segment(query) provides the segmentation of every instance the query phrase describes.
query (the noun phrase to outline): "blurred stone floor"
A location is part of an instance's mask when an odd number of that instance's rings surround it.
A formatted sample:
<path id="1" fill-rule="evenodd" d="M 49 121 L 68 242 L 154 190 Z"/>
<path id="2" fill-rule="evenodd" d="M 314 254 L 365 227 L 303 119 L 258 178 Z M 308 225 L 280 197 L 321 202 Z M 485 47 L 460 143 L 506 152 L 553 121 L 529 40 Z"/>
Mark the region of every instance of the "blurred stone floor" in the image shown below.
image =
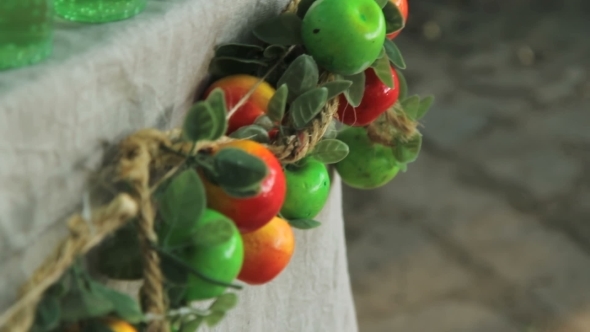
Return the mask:
<path id="1" fill-rule="evenodd" d="M 574 5 L 567 8 L 518 6 L 518 0 L 504 3 L 489 1 L 487 7 L 454 8 L 441 2 L 424 1 L 419 6 L 413 0 L 414 15 L 406 33 L 397 41 L 409 66 L 405 73 L 412 93 L 431 93 L 437 96 L 436 104 L 424 120 L 425 143 L 419 159 L 387 186 L 373 191 L 345 190 L 345 209 L 349 264 L 361 332 L 590 332 L 590 160 L 590 12 Z"/>

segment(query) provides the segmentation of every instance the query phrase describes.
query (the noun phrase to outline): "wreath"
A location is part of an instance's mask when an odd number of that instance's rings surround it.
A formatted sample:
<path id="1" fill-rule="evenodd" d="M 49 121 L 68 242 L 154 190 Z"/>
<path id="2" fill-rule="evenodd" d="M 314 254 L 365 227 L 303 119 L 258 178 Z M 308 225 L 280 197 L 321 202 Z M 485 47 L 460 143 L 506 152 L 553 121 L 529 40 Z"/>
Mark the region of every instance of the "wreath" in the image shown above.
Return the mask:
<path id="1" fill-rule="evenodd" d="M 322 225 L 314 219 L 328 199 L 331 178 L 327 165 L 332 165 L 345 183 L 355 188 L 370 189 L 385 185 L 417 158 L 423 141 L 417 123 L 433 104 L 433 97 L 408 96 L 406 82 L 402 74 L 405 64 L 400 52 L 392 40 L 403 29 L 408 13 L 406 0 L 293 0 L 283 13 L 260 23 L 252 31 L 258 42 L 251 44 L 225 44 L 217 47 L 209 67 L 212 83 L 188 111 L 182 128 L 164 132 L 156 129 L 143 129 L 122 140 L 99 174 L 109 182 L 113 194 L 105 204 L 72 216 L 67 222 L 70 234 L 22 287 L 19 299 L 0 318 L 2 330 L 43 332 L 60 331 L 196 331 L 201 324 L 217 325 L 238 302 L 237 291 L 244 285 L 234 283 L 236 278 L 246 284 L 257 285 L 270 282 L 287 267 L 295 247 L 292 228 L 311 229 Z M 96 275 L 118 280 L 143 280 L 139 300 L 105 286 Z M 88 264 L 87 256 L 94 257 L 95 264 Z"/>

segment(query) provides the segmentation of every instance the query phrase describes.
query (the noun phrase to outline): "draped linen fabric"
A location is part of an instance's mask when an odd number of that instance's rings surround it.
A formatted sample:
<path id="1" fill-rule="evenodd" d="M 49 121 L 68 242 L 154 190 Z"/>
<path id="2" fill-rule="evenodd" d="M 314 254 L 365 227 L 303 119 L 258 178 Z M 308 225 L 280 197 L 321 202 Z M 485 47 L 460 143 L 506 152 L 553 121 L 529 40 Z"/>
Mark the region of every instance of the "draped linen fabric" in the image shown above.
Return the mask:
<path id="1" fill-rule="evenodd" d="M 80 210 L 82 199 L 88 190 L 88 177 L 101 161 L 105 143 L 114 144 L 134 131 L 145 127 L 170 128 L 178 126 L 192 103 L 196 92 L 202 91 L 209 61 L 213 55 L 215 45 L 226 42 L 243 40 L 251 27 L 262 19 L 278 13 L 288 4 L 285 0 L 150 0 L 146 11 L 133 19 L 105 24 L 95 25 L 56 21 L 55 46 L 53 57 L 40 64 L 16 70 L 0 72 L 0 311 L 4 310 L 15 300 L 18 288 L 67 233 L 64 220 L 69 214 Z M 215 331 L 287 331 L 304 332 L 357 331 L 356 322 L 348 277 L 341 208 L 340 184 L 336 176 L 329 203 L 318 218 L 325 224 L 313 231 L 296 231 L 297 248 L 291 264 L 276 280 L 265 286 L 249 287 L 241 293 L 239 305 Z"/>

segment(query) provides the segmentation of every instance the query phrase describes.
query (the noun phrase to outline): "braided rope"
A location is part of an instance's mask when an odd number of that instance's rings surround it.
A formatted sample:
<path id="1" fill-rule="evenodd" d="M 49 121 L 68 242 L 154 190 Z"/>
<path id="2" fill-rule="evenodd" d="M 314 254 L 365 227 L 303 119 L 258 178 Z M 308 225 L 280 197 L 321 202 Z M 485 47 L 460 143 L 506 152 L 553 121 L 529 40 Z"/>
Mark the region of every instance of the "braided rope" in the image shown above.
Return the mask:
<path id="1" fill-rule="evenodd" d="M 275 155 L 280 160 L 284 163 L 293 163 L 305 157 L 317 144 L 321 140 L 329 126 L 330 123 L 336 115 L 338 108 L 338 98 L 334 98 L 327 103 L 319 114 L 311 122 L 308 126 L 298 133 L 285 137 L 280 135 L 275 143 L 268 147 Z M 333 80 L 333 75 L 323 75 L 324 76 L 320 81 L 322 84 Z"/>
<path id="2" fill-rule="evenodd" d="M 152 247 L 152 243 L 157 243 L 157 235 L 154 229 L 155 213 L 151 198 L 151 192 L 149 186 L 151 163 L 161 156 L 161 147 L 171 145 L 167 136 L 157 131 L 148 129 L 139 132 L 121 142 L 119 146 L 119 167 L 118 172 L 120 177 L 133 186 L 134 198 L 140 207 L 137 216 L 139 241 L 141 248 L 143 263 L 143 277 L 144 281 L 140 296 L 144 312 L 162 316 L 166 311 L 163 287 L 163 276 L 160 267 L 160 260 L 158 255 Z M 165 321 L 155 320 L 148 323 L 148 332 L 168 332 L 169 328 Z"/>
<path id="3" fill-rule="evenodd" d="M 296 13 L 298 7 L 301 0 L 291 0 L 283 11 L 283 12 L 290 13 Z"/>
<path id="4" fill-rule="evenodd" d="M 403 109 L 400 103 L 396 102 L 393 106 L 388 109 L 384 114 L 366 127 L 367 133 L 373 143 L 374 142 L 387 146 L 394 146 L 394 142 L 393 138 L 396 137 L 403 141 L 407 141 L 417 134 L 419 123 L 415 120 L 409 118 Z"/>

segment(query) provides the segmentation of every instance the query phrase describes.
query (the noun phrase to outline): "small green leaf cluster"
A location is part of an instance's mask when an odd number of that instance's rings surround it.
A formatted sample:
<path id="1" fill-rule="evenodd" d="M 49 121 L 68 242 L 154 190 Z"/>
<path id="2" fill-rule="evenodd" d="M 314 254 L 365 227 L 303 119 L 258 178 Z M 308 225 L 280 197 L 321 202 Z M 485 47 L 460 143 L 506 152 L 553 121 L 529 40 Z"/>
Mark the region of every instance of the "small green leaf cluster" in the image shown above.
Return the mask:
<path id="1" fill-rule="evenodd" d="M 288 220 L 289 224 L 294 228 L 305 230 L 312 229 L 321 226 L 321 223 L 315 220 L 309 219 L 298 219 L 294 220 Z"/>
<path id="2" fill-rule="evenodd" d="M 194 104 L 188 112 L 185 119 L 183 129 L 183 135 L 186 140 L 195 142 L 202 141 L 213 141 L 219 139 L 227 131 L 227 122 L 226 117 L 227 111 L 227 107 L 225 102 L 224 93 L 221 89 L 214 89 L 206 100 L 200 101 Z"/>
<path id="3" fill-rule="evenodd" d="M 255 196 L 259 191 L 261 182 L 268 172 L 265 164 L 258 158 L 238 149 L 232 148 L 225 148 L 213 155 L 206 152 L 190 151 L 187 160 L 187 165 L 201 169 L 207 178 L 212 182 L 222 187 L 227 193 L 240 198 Z M 227 128 L 227 109 L 223 90 L 217 88 L 210 93 L 206 100 L 199 101 L 188 111 L 183 128 L 183 137 L 188 141 L 193 142 L 193 151 L 200 141 L 215 141 L 223 136 Z M 202 211 L 206 205 L 204 192 L 200 179 L 193 170 L 193 174 L 185 173 L 186 178 L 190 177 L 194 183 L 198 182 L 193 189 Z M 170 199 L 175 202 L 177 196 Z M 254 129 L 250 127 L 250 133 Z M 245 133 L 242 131 L 238 136 Z"/>
<path id="4" fill-rule="evenodd" d="M 325 164 L 333 164 L 339 162 L 347 156 L 349 152 L 349 148 L 347 144 L 337 139 L 333 138 L 324 138 L 316 145 L 309 155 L 319 161 Z"/>
<path id="5" fill-rule="evenodd" d="M 227 312 L 232 309 L 237 305 L 238 299 L 237 295 L 234 293 L 225 293 L 216 298 L 216 299 L 206 310 L 202 310 L 191 307 L 187 307 L 185 312 L 181 315 L 175 316 L 171 319 L 171 325 L 174 330 L 180 332 L 196 332 L 203 323 L 210 327 L 216 326 L 225 317 Z"/>
<path id="6" fill-rule="evenodd" d="M 417 129 L 411 137 L 404 137 L 398 136 L 394 138 L 393 147 L 394 145 L 394 155 L 396 159 L 400 164 L 403 171 L 405 171 L 408 164 L 413 162 L 417 159 L 422 147 L 422 135 Z M 432 96 L 421 97 L 417 95 L 414 95 L 404 98 L 396 105 L 399 111 L 403 113 L 409 120 L 415 122 L 423 118 L 434 103 L 434 97 Z"/>
<path id="7" fill-rule="evenodd" d="M 405 141 L 397 138 L 394 143 L 394 156 L 400 166 L 401 170 L 405 171 L 408 164 L 414 162 L 417 158 L 421 150 L 422 144 L 422 135 L 419 133 L 417 133 L 409 139 Z"/>
<path id="8" fill-rule="evenodd" d="M 261 116 L 254 124 L 243 127 L 232 133 L 229 137 L 251 139 L 261 143 L 270 143 L 268 133 L 277 130 L 284 135 L 291 135 L 309 125 L 331 99 L 346 91 L 353 83 L 343 79 L 319 83 L 320 74 L 316 63 L 312 57 L 306 54 L 302 54 L 291 59 L 287 59 L 286 55 L 295 49 L 286 46 L 297 44 L 298 38 L 292 35 L 287 39 L 280 39 L 286 33 L 293 33 L 298 30 L 293 28 L 300 20 L 295 14 L 283 14 L 262 23 L 254 30 L 254 34 L 269 45 L 263 47 L 258 45 L 228 44 L 219 47 L 211 63 L 215 64 L 220 60 L 229 61 L 228 56 L 235 62 L 243 64 L 251 61 L 263 59 L 270 61 L 268 66 L 262 66 L 266 69 L 274 62 L 275 71 L 253 73 L 245 67 L 241 70 L 228 72 L 223 70 L 217 70 L 215 65 L 211 73 L 215 76 L 227 76 L 235 74 L 245 74 L 263 76 L 277 88 L 269 102 L 265 115 Z M 200 112 L 207 100 L 197 104 L 200 108 L 194 108 L 196 112 Z M 272 72 L 276 74 L 274 80 L 268 78 Z M 198 121 L 196 114 L 193 121 Z"/>
<path id="9" fill-rule="evenodd" d="M 278 81 L 279 88 L 271 100 L 267 112 L 268 116 L 276 123 L 282 122 L 286 107 L 289 103 L 289 124 L 293 127 L 289 129 L 294 133 L 305 128 L 317 117 L 328 101 L 346 92 L 348 88 L 352 85 L 351 81 L 343 79 L 331 81 L 320 84 L 318 68 L 315 62 L 311 56 L 305 54 L 297 57 L 289 66 Z M 332 123 L 332 137 L 326 137 L 316 145 L 310 154 L 319 161 L 328 164 L 336 163 L 345 157 L 348 152 L 348 146 L 344 143 L 335 139 L 334 127 Z M 280 101 L 274 102 L 276 95 L 280 96 Z M 282 127 L 283 131 L 289 130 Z"/>
<path id="10" fill-rule="evenodd" d="M 411 120 L 416 121 L 422 119 L 431 108 L 434 102 L 434 97 L 432 96 L 421 97 L 417 95 L 412 95 L 401 100 L 401 106 L 404 112 Z"/>
<path id="11" fill-rule="evenodd" d="M 65 326 L 74 323 L 84 323 L 84 331 L 109 331 L 100 320 L 107 316 L 112 316 L 133 324 L 137 324 L 144 321 L 144 316 L 137 302 L 127 295 L 114 290 L 105 286 L 91 278 L 87 271 L 78 262 L 67 270 L 60 280 L 54 284 L 46 291 L 37 307 L 35 320 L 30 332 L 52 332 L 63 331 Z"/>
<path id="12" fill-rule="evenodd" d="M 275 62 L 286 54 L 287 48 L 279 44 L 271 44 L 266 47 L 254 44 L 246 44 L 230 43 L 219 46 L 215 51 L 215 55 L 209 65 L 209 71 L 214 78 L 226 77 L 231 75 L 242 74 L 251 75 L 261 77 Z"/>
<path id="13" fill-rule="evenodd" d="M 245 138 L 252 139 L 261 143 L 269 143 L 268 132 L 277 129 L 284 135 L 290 135 L 304 129 L 312 122 L 331 99 L 338 97 L 342 93 L 348 94 L 354 81 L 343 78 L 320 83 L 320 74 L 317 64 L 311 55 L 301 54 L 292 60 L 278 78 L 275 84 L 277 88 L 269 102 L 265 115 L 259 118 L 256 123 L 240 128 L 229 136 L 233 138 Z M 285 55 L 286 46 L 297 44 L 298 38 L 292 35 L 288 38 L 280 39 L 286 34 L 292 34 L 299 31 L 296 27 L 300 20 L 295 14 L 283 14 L 262 23 L 254 30 L 254 34 L 263 41 L 270 44 L 265 48 L 255 45 L 228 44 L 219 47 L 216 56 L 232 54 L 237 57 L 239 50 L 245 51 L 242 56 L 264 57 L 264 53 L 280 56 Z M 323 145 L 311 152 L 317 159 L 325 163 L 333 163 L 338 161 L 333 157 L 342 155 L 342 151 L 347 151 L 347 147 L 343 147 L 344 143 L 337 144 L 333 142 L 335 136 L 332 132 L 332 144 Z M 334 152 L 328 150 L 332 147 L 336 148 Z M 284 59 L 277 60 L 284 63 Z M 257 55 L 256 51 L 263 53 Z M 288 116 L 286 123 L 284 117 Z"/>
<path id="14" fill-rule="evenodd" d="M 312 57 L 306 54 L 302 54 L 292 61 L 280 77 L 277 83 L 278 88 L 275 94 L 269 103 L 267 114 L 270 119 L 276 124 L 281 124 L 286 113 L 289 115 L 288 123 L 292 126 L 290 129 L 295 131 L 302 130 L 312 122 L 326 105 L 328 101 L 345 92 L 347 88 L 351 86 L 352 82 L 345 80 L 336 80 L 320 84 L 318 81 L 320 74 L 317 65 Z"/>

